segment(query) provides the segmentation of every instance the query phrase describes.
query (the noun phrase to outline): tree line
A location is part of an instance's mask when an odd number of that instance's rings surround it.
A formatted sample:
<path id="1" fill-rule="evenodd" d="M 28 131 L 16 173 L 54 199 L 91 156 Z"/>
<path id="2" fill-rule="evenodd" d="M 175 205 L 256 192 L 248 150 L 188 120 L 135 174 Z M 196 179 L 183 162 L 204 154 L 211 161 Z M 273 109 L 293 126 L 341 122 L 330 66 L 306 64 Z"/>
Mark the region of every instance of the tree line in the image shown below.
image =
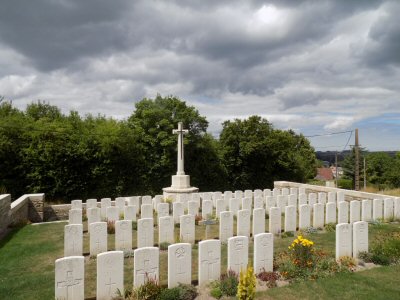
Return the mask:
<path id="1" fill-rule="evenodd" d="M 207 132 L 208 123 L 205 117 L 200 115 L 196 108 L 173 96 L 163 97 L 159 95 L 153 99 L 144 99 L 136 103 L 133 112 L 127 119 L 118 120 L 100 115 L 90 115 L 81 116 L 76 110 L 64 115 L 58 107 L 40 101 L 29 104 L 25 110 L 16 109 L 9 100 L 0 103 L 0 193 L 11 193 L 14 198 L 26 193 L 44 192 L 48 201 L 68 202 L 73 199 L 112 197 L 127 195 L 161 194 L 163 187 L 171 186 L 171 177 L 176 171 L 176 153 L 177 137 L 171 133 L 180 120 L 190 132 L 185 137 L 185 172 L 191 176 L 191 183 L 202 191 L 271 188 L 275 180 L 286 180 L 304 182 L 315 175 L 316 161 L 314 150 L 304 136 L 295 132 L 276 129 L 265 119 L 258 116 L 252 116 L 244 120 L 238 119 L 226 121 L 222 124 L 222 131 L 217 139 Z"/>

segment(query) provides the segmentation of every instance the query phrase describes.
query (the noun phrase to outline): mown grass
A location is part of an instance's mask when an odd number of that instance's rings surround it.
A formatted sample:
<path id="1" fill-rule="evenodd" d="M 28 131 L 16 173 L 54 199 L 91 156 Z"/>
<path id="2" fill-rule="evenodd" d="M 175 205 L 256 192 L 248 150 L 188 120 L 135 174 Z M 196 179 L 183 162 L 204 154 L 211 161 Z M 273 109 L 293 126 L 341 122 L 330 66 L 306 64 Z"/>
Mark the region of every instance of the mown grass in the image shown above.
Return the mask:
<path id="1" fill-rule="evenodd" d="M 58 258 L 63 257 L 63 230 L 66 223 L 52 223 L 54 224 L 28 225 L 20 229 L 14 229 L 0 244 L 0 299 L 54 299 L 54 261 Z M 369 275 L 378 283 L 374 285 L 370 285 L 368 280 L 363 275 L 353 274 L 346 275 L 342 274 L 327 279 L 292 285 L 288 287 L 274 289 L 259 295 L 260 298 L 279 299 L 285 299 L 286 293 L 290 299 L 295 296 L 295 287 L 310 289 L 309 295 L 305 292 L 304 299 L 330 299 L 329 289 L 336 284 L 346 285 L 348 289 L 354 290 L 352 286 L 357 287 L 356 292 L 366 285 L 367 287 L 374 286 L 386 286 L 386 274 L 400 270 L 392 267 L 378 269 L 383 271 L 373 270 L 360 273 L 365 274 L 378 272 L 376 275 Z M 94 299 L 96 294 L 96 259 L 89 258 L 89 235 L 85 230 L 84 237 L 85 273 L 85 298 Z M 303 234 L 313 241 L 317 247 L 334 256 L 335 246 L 335 232 L 319 232 L 315 234 Z M 383 224 L 379 225 L 370 225 L 370 241 L 373 242 L 374 237 L 394 231 L 400 231 L 399 224 Z M 124 271 L 125 288 L 131 288 L 133 280 L 133 257 L 125 258 Z M 162 285 L 167 285 L 167 251 L 160 251 L 160 281 Z M 295 237 L 288 237 L 284 238 L 274 237 L 274 252 L 277 253 L 286 250 Z M 192 252 L 192 277 L 193 283 L 197 283 L 198 259 L 198 250 L 196 244 Z M 227 267 L 227 248 L 223 244 L 221 268 L 224 273 Z M 204 239 L 205 233 L 205 226 L 196 226 L 196 240 Z M 218 225 L 210 225 L 209 238 L 218 237 Z M 327 292 L 316 294 L 316 297 L 322 296 L 327 298 L 312 298 L 313 290 L 318 289 L 313 286 L 316 285 L 320 289 L 327 289 Z M 114 250 L 114 234 L 109 234 L 108 239 L 108 250 Z M 250 241 L 249 254 L 249 264 L 253 261 L 253 245 Z M 136 248 L 136 239 L 137 231 L 132 231 L 133 247 Z M 154 242 L 158 242 L 158 231 L 155 229 Z M 346 283 L 349 279 L 354 281 L 351 286 Z M 386 292 L 391 293 L 395 288 L 393 287 Z M 180 228 L 175 228 L 176 236 Z M 400 284 L 397 274 L 397 279 L 397 285 Z M 381 277 L 379 271 L 383 272 Z"/>

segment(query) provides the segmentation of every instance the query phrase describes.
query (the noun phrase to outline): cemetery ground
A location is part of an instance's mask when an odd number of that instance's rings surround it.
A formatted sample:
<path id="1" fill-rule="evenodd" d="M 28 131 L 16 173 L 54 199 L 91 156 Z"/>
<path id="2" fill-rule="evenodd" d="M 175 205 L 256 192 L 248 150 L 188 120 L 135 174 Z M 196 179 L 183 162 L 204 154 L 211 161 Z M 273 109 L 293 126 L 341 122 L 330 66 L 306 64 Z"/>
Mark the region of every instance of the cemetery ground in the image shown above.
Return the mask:
<path id="1" fill-rule="evenodd" d="M 0 299 L 54 299 L 54 261 L 58 258 L 63 257 L 64 245 L 64 228 L 66 222 L 31 225 L 27 225 L 12 229 L 10 233 L 0 242 Z M 257 293 L 256 298 L 267 299 L 398 299 L 400 292 L 399 278 L 400 266 L 398 265 L 383 266 L 353 273 L 349 272 L 339 273 L 328 277 L 315 280 L 301 280 L 282 287 L 273 288 Z M 85 286 L 85 299 L 95 299 L 96 292 L 96 259 L 89 256 L 89 237 L 86 231 L 86 221 L 84 224 Z M 316 233 L 302 233 L 306 238 L 312 240 L 316 248 L 324 251 L 330 256 L 335 257 L 335 232 L 324 230 Z M 400 235 L 400 223 L 395 223 L 385 224 L 369 224 L 369 233 L 370 245 L 375 242 L 384 234 L 393 233 Z M 276 237 L 274 239 L 274 256 L 281 252 L 286 251 L 295 238 L 291 236 L 283 237 Z M 133 257 L 125 257 L 124 266 L 124 275 L 125 287 L 131 287 L 133 279 Z M 167 251 L 160 251 L 160 284 L 167 285 Z M 198 258 L 197 245 L 193 245 L 192 252 L 192 283 L 197 283 Z M 196 242 L 205 239 L 205 226 L 196 226 Z M 227 263 L 227 247 L 223 244 L 221 268 L 223 274 L 226 269 Z M 210 225 L 209 238 L 218 238 L 218 225 Z M 108 234 L 108 250 L 114 250 L 114 234 Z M 253 245 L 250 241 L 249 248 L 249 264 L 252 260 Z M 136 244 L 136 230 L 132 233 L 134 249 Z M 154 240 L 158 242 L 158 230 L 155 226 Z M 178 239 L 179 228 L 175 228 L 175 234 Z M 265 225 L 268 229 L 268 221 Z"/>

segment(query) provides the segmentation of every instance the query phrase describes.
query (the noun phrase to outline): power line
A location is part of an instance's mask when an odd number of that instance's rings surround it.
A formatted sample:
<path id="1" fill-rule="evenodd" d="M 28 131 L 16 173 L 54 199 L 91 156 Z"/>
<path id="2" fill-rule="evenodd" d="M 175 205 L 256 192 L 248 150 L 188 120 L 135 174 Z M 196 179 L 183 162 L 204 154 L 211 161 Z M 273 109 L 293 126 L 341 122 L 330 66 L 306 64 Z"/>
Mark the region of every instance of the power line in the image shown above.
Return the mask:
<path id="1" fill-rule="evenodd" d="M 303 137 L 310 138 L 317 137 L 328 136 L 341 134 L 353 132 L 355 130 L 347 130 L 349 131 L 334 132 L 323 134 L 319 134 L 307 136 L 305 136 Z"/>
<path id="2" fill-rule="evenodd" d="M 347 142 L 342 151 L 343 152 L 347 147 L 349 143 L 353 133 L 353 131 L 351 131 Z"/>

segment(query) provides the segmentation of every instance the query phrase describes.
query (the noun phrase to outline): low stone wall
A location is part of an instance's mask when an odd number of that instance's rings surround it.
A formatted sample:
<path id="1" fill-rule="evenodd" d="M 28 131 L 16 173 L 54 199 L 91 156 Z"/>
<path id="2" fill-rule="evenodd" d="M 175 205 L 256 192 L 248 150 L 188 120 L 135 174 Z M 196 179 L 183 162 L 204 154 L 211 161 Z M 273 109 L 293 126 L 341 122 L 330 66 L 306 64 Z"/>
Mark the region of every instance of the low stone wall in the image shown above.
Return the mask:
<path id="1" fill-rule="evenodd" d="M 13 202 L 11 203 L 10 207 L 11 223 L 16 224 L 20 222 L 29 221 L 34 223 L 43 221 L 43 210 L 45 194 L 41 193 L 42 194 L 27 194 L 22 196 Z"/>
<path id="2" fill-rule="evenodd" d="M 0 195 L 0 235 L 5 231 L 10 223 L 10 211 L 11 195 L 9 194 L 2 194 L 4 195 Z"/>
<path id="3" fill-rule="evenodd" d="M 274 181 L 274 188 L 297 188 L 302 187 L 306 189 L 306 194 L 311 193 L 326 192 L 324 193 L 332 192 L 336 192 L 340 191 L 344 192 L 345 198 L 346 201 L 356 200 L 371 199 L 371 200 L 375 199 L 396 198 L 396 197 L 385 195 L 358 191 L 342 189 L 338 188 L 322 186 L 312 185 L 292 182 L 284 181 Z"/>
<path id="4" fill-rule="evenodd" d="M 65 204 L 61 205 L 55 205 L 45 206 L 44 209 L 44 221 L 49 221 L 64 220 L 68 220 L 69 216 L 69 211 L 71 208 L 71 204 Z"/>

